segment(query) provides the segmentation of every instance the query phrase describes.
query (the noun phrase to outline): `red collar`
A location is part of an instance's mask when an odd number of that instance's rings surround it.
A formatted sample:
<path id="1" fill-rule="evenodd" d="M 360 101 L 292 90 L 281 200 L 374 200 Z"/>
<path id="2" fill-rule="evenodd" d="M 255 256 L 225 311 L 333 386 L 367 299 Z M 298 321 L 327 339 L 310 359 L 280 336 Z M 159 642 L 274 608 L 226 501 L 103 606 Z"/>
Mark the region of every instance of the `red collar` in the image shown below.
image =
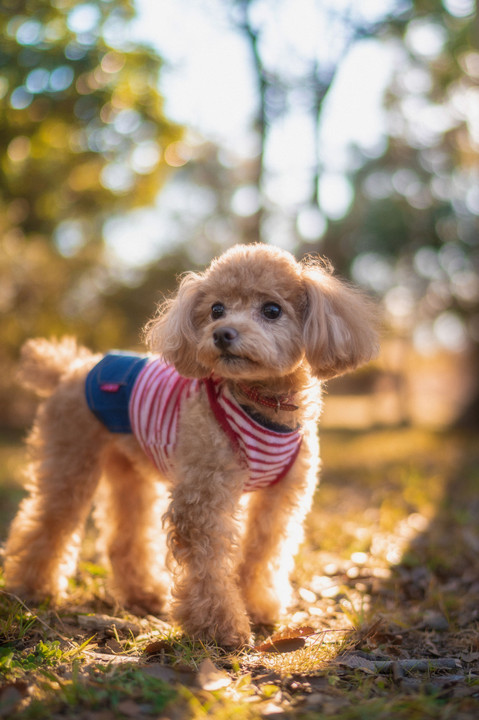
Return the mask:
<path id="1" fill-rule="evenodd" d="M 237 386 L 241 393 L 253 402 L 276 410 L 290 411 L 294 411 L 298 410 L 298 406 L 293 403 L 294 395 L 278 395 L 270 396 L 262 394 L 257 388 L 240 383 L 238 383 Z"/>

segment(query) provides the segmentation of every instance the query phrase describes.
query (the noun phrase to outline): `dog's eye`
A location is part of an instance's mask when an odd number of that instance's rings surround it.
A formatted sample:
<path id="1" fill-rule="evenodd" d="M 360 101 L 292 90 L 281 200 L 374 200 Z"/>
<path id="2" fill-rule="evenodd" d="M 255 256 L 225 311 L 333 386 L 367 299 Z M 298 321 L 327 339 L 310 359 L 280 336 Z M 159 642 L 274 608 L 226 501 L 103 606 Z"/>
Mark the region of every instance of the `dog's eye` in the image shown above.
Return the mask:
<path id="1" fill-rule="evenodd" d="M 277 303 L 269 302 L 264 304 L 261 311 L 263 316 L 269 320 L 275 320 L 279 318 L 282 313 L 282 309 Z"/>
<path id="2" fill-rule="evenodd" d="M 211 312 L 211 317 L 215 320 L 223 316 L 225 311 L 224 305 L 221 303 L 215 303 L 212 305 Z"/>

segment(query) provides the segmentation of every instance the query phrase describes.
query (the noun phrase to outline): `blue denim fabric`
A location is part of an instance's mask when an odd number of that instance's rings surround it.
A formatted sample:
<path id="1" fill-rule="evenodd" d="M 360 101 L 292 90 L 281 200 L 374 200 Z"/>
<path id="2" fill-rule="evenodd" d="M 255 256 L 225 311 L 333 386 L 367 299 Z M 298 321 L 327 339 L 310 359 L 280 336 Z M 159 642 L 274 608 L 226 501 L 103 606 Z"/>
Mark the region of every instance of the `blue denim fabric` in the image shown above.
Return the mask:
<path id="1" fill-rule="evenodd" d="M 138 375 L 148 360 L 148 356 L 118 351 L 113 351 L 105 356 L 87 375 L 85 389 L 87 402 L 90 409 L 95 415 L 112 433 L 132 433 L 129 415 L 129 401 L 131 393 Z"/>

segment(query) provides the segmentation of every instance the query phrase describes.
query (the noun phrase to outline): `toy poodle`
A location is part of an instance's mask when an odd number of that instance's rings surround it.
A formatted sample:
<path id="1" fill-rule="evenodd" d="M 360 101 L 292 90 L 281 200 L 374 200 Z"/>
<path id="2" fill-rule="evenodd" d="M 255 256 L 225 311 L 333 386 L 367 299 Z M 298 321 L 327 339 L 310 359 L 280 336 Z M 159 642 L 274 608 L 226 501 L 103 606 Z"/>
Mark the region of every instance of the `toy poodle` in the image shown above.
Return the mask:
<path id="1" fill-rule="evenodd" d="M 6 588 L 28 598 L 61 597 L 74 567 L 84 525 L 95 495 L 100 496 L 96 519 L 104 538 L 104 547 L 111 569 L 113 589 L 121 602 L 140 611 L 159 614 L 168 603 L 172 617 L 191 637 L 212 640 L 224 646 L 241 646 L 250 638 L 250 623 L 273 624 L 288 601 L 289 576 L 318 478 L 319 452 L 317 435 L 321 380 L 340 375 L 368 361 L 377 351 L 374 310 L 367 297 L 335 277 L 326 262 L 310 258 L 298 263 L 290 253 L 265 244 L 237 245 L 213 261 L 206 272 L 185 274 L 174 297 L 163 304 L 144 330 L 151 354 L 112 352 L 103 357 L 77 346 L 72 338 L 49 342 L 40 338 L 26 342 L 21 354 L 20 380 L 47 398 L 40 407 L 29 440 L 30 452 L 29 491 L 13 521 L 5 551 Z"/>

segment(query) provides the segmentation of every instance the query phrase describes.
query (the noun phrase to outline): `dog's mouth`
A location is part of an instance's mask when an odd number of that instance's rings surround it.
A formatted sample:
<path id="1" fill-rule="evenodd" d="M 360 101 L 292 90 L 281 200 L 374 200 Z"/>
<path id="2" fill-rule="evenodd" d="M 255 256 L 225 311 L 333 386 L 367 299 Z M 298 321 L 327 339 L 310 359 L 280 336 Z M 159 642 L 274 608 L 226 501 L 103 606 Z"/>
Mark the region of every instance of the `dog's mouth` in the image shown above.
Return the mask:
<path id="1" fill-rule="evenodd" d="M 238 354 L 224 350 L 221 354 L 217 355 L 212 368 L 217 375 L 235 380 L 243 379 L 246 380 L 263 380 L 278 374 L 271 368 L 265 367 L 264 363 L 254 359 L 248 355 Z"/>
<path id="2" fill-rule="evenodd" d="M 258 363 L 250 358 L 246 356 L 242 355 L 238 355 L 230 352 L 223 352 L 219 357 L 219 361 L 230 367 L 238 366 L 251 365 L 257 365 Z"/>

